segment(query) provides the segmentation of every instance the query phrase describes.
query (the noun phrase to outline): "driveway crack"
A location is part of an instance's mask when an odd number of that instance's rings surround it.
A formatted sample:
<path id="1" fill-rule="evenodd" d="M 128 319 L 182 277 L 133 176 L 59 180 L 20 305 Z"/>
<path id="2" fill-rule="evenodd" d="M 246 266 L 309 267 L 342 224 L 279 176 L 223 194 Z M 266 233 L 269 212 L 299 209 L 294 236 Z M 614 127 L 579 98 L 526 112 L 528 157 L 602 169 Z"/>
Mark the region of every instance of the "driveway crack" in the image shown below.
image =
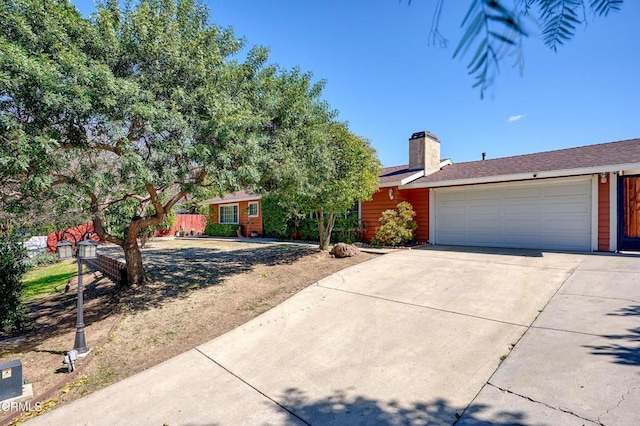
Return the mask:
<path id="1" fill-rule="evenodd" d="M 612 411 L 618 408 L 620 405 L 625 399 L 625 397 L 634 391 L 640 389 L 640 386 L 635 386 L 622 395 L 620 400 L 618 401 L 616 405 L 608 409 L 602 414 L 598 417 L 598 423 L 603 424 L 600 419 L 607 414 Z"/>
<path id="2" fill-rule="evenodd" d="M 265 393 L 223 365 L 196 347 L 195 350 L 219 367 L 243 383 L 285 411 L 306 425 L 311 426 L 309 422 L 293 411 L 280 403 L 275 399 Z"/>
<path id="3" fill-rule="evenodd" d="M 534 403 L 542 405 L 546 407 L 554 410 L 563 412 L 583 420 L 596 424 L 602 425 L 598 417 L 598 421 L 593 420 L 579 415 L 569 410 L 559 407 L 555 407 L 546 403 L 539 401 L 537 401 L 531 398 L 517 393 L 506 389 L 501 388 L 493 384 L 494 383 L 487 382 L 487 385 L 494 387 L 502 392 L 510 394 L 527 400 Z"/>

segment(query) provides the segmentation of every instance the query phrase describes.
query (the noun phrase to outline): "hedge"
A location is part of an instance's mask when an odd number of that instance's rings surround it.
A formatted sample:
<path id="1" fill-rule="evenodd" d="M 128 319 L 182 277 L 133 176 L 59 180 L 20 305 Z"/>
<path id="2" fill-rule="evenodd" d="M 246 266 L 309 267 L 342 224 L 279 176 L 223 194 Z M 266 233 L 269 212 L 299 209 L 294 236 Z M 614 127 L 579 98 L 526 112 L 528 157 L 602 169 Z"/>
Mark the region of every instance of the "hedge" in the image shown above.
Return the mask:
<path id="1" fill-rule="evenodd" d="M 221 224 L 215 223 L 217 224 L 207 224 L 204 231 L 205 235 L 213 236 L 236 237 L 240 225 L 234 224 Z"/>

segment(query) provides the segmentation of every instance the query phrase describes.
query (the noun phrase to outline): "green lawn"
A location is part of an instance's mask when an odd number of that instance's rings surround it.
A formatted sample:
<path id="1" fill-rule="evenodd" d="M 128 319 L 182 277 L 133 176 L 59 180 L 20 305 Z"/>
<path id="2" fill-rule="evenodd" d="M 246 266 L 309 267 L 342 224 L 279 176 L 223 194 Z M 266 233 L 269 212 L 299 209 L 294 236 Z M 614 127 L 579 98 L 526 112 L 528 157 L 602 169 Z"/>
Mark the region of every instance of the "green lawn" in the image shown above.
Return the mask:
<path id="1" fill-rule="evenodd" d="M 28 299 L 62 292 L 70 278 L 77 275 L 77 263 L 73 260 L 67 260 L 55 264 L 35 268 L 27 272 L 24 276 L 22 280 L 24 288 L 24 293 L 23 298 Z"/>

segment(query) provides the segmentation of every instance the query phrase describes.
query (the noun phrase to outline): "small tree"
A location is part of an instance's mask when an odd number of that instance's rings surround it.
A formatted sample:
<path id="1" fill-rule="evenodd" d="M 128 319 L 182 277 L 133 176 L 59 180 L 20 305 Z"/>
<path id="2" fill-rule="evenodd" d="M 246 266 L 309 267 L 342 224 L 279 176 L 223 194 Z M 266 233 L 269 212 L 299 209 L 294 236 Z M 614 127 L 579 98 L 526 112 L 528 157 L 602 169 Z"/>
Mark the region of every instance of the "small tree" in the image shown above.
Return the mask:
<path id="1" fill-rule="evenodd" d="M 383 212 L 380 221 L 383 224 L 376 229 L 376 235 L 373 241 L 376 244 L 383 245 L 396 246 L 413 240 L 414 236 L 414 232 L 417 227 L 416 223 L 413 219 L 416 214 L 409 202 L 402 202 L 397 205 L 397 211 L 389 209 Z"/>
<path id="2" fill-rule="evenodd" d="M 18 330 L 23 330 L 29 324 L 30 320 L 26 313 L 26 309 L 22 301 L 23 288 L 21 278 L 26 271 L 27 267 L 24 261 L 27 256 L 25 248 L 15 235 L 7 237 L 0 237 L 0 295 L 0 329 L 4 332 L 12 332 Z"/>

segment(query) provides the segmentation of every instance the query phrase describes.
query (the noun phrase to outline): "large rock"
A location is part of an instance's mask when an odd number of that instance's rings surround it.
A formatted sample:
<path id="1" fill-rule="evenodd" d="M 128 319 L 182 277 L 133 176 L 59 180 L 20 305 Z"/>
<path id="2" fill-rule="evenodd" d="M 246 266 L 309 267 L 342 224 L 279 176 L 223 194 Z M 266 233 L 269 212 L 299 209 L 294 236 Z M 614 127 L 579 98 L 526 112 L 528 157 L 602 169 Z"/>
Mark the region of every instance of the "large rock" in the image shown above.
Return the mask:
<path id="1" fill-rule="evenodd" d="M 337 243 L 329 253 L 338 258 L 342 258 L 355 256 L 359 253 L 359 249 L 355 246 L 343 243 Z"/>

